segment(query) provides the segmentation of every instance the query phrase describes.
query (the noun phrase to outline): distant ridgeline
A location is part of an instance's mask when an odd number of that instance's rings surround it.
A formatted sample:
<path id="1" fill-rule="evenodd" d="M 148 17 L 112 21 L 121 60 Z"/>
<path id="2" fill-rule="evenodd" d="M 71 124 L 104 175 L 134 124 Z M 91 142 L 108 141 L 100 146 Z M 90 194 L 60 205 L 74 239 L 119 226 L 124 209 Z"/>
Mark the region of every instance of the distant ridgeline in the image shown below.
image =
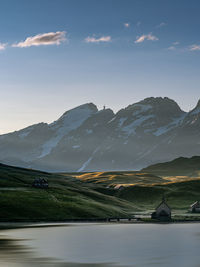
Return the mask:
<path id="1" fill-rule="evenodd" d="M 169 162 L 161 163 L 149 166 L 149 167 L 143 169 L 141 170 L 148 173 L 152 173 L 156 175 L 163 176 L 172 176 L 170 175 L 179 176 L 185 176 L 196 177 L 200 177 L 200 156 L 193 156 L 195 157 L 187 158 L 181 157 L 176 159 Z"/>
<path id="2" fill-rule="evenodd" d="M 130 170 L 138 170 L 154 163 L 169 161 L 179 157 L 191 157 L 195 155 L 200 155 L 200 101 L 194 109 L 189 112 L 182 111 L 176 102 L 168 98 L 156 98 L 150 97 L 122 109 L 115 114 L 111 109 L 104 107 L 101 111 L 92 103 L 85 104 L 65 112 L 59 119 L 50 124 L 40 123 L 12 133 L 6 134 L 0 136 L 0 162 L 18 166 L 39 169 L 46 171 L 81 171 Z"/>

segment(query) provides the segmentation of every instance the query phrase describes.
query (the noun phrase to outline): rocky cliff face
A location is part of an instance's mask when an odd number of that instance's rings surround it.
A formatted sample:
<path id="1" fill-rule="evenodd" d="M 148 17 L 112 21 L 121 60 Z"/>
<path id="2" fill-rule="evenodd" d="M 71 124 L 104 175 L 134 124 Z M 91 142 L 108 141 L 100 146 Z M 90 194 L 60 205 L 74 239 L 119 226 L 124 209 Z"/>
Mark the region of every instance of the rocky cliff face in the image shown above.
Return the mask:
<path id="1" fill-rule="evenodd" d="M 58 171 L 80 171 L 103 170 L 126 170 L 139 169 L 147 165 L 172 159 L 181 156 L 191 156 L 200 154 L 200 101 L 193 110 L 187 113 L 181 110 L 175 101 L 168 98 L 155 98 L 151 97 L 137 103 L 128 106 L 115 114 L 110 109 L 98 110 L 96 106 L 91 103 L 83 105 L 66 112 L 56 121 L 50 124 L 40 123 L 18 131 L 0 136 L 0 162 L 45 170 Z"/>

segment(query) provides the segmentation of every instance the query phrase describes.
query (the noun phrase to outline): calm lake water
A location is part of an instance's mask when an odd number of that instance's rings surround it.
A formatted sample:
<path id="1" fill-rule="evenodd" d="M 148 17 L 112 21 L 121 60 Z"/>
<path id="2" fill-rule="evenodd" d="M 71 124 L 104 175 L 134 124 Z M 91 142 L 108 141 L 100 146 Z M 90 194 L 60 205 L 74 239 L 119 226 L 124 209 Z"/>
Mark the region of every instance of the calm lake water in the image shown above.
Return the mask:
<path id="1" fill-rule="evenodd" d="M 65 226 L 55 227 L 30 228 L 13 230 L 0 231 L 0 266 L 5 267 L 31 266 L 82 267 L 88 267 L 141 266 L 167 266 L 196 267 L 200 266 L 200 224 L 191 224 L 168 224 L 164 225 L 160 224 L 70 224 Z"/>

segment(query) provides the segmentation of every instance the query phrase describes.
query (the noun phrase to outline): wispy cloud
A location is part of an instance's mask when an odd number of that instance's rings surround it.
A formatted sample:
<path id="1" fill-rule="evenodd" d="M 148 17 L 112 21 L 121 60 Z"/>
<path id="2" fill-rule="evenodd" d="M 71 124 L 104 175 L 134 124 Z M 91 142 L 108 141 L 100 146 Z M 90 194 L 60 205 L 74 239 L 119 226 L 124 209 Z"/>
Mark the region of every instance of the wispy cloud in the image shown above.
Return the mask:
<path id="1" fill-rule="evenodd" d="M 198 45 L 194 44 L 190 46 L 189 49 L 191 51 L 200 51 L 200 45 Z"/>
<path id="2" fill-rule="evenodd" d="M 164 22 L 162 22 L 156 26 L 156 28 L 160 28 L 166 26 L 168 24 Z"/>
<path id="3" fill-rule="evenodd" d="M 130 23 L 124 23 L 124 27 L 127 28 L 131 27 L 130 26 Z"/>
<path id="4" fill-rule="evenodd" d="M 136 24 L 137 28 L 138 27 L 142 24 L 141 23 L 139 20 Z"/>
<path id="5" fill-rule="evenodd" d="M 150 34 L 138 36 L 136 39 L 135 43 L 141 43 L 145 41 L 145 40 L 154 41 L 160 40 L 155 36 L 151 34 L 153 33 L 148 33 Z"/>
<path id="6" fill-rule="evenodd" d="M 28 37 L 23 41 L 20 42 L 12 45 L 14 47 L 21 47 L 19 48 L 27 47 L 45 45 L 58 45 L 62 42 L 66 40 L 66 32 L 64 31 L 59 31 L 55 32 L 52 32 L 40 34 L 34 36 Z"/>
<path id="7" fill-rule="evenodd" d="M 172 43 L 174 44 L 172 45 L 179 45 L 181 43 L 177 41 Z"/>
<path id="8" fill-rule="evenodd" d="M 94 37 L 89 37 L 89 35 L 86 39 L 85 37 L 85 42 L 88 43 L 96 43 L 107 42 L 111 42 L 111 36 L 104 36 L 97 38 L 93 36 Z"/>
<path id="9" fill-rule="evenodd" d="M 168 50 L 175 50 L 177 48 L 175 46 L 172 46 L 168 47 Z"/>
<path id="10" fill-rule="evenodd" d="M 177 41 L 175 42 L 173 42 L 171 46 L 168 47 L 168 50 L 175 50 L 180 43 Z"/>
<path id="11" fill-rule="evenodd" d="M 0 43 L 0 50 L 5 50 L 5 49 L 7 45 L 6 43 Z"/>

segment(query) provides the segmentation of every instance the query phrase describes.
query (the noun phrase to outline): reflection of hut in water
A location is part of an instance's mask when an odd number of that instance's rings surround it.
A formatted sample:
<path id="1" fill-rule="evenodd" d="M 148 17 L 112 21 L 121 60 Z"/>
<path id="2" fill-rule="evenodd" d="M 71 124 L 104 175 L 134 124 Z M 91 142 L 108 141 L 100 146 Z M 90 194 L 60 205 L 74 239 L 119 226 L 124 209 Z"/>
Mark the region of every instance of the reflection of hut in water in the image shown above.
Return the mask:
<path id="1" fill-rule="evenodd" d="M 163 200 L 162 201 L 158 206 L 155 211 L 155 212 L 152 213 L 151 217 L 152 219 L 165 220 L 170 220 L 171 218 L 171 209 L 166 202 L 165 198 L 163 196 Z"/>
<path id="2" fill-rule="evenodd" d="M 197 201 L 193 203 L 190 207 L 190 211 L 193 213 L 200 213 L 200 201 Z"/>
<path id="3" fill-rule="evenodd" d="M 48 181 L 44 178 L 36 178 L 33 183 L 32 186 L 36 188 L 44 188 L 42 189 L 47 188 L 48 188 Z"/>

